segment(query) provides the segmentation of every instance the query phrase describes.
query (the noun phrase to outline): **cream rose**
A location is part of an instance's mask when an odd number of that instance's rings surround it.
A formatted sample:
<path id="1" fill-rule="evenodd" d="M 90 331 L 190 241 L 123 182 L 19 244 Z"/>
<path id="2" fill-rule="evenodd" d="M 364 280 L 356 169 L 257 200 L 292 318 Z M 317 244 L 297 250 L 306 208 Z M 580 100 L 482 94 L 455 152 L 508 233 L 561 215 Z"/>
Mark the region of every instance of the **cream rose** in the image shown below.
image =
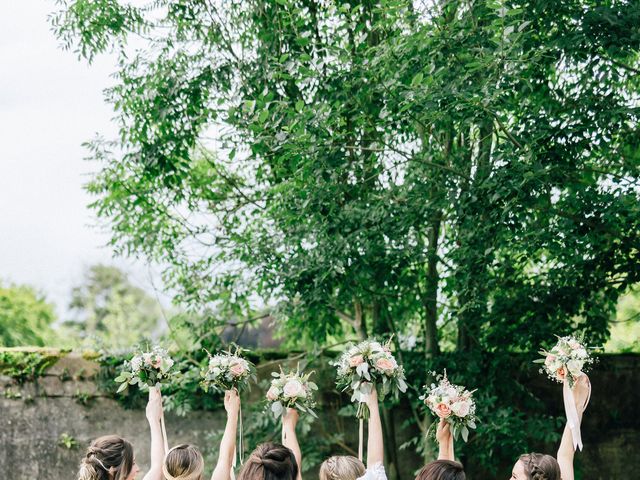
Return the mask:
<path id="1" fill-rule="evenodd" d="M 436 405 L 435 410 L 436 415 L 441 418 L 448 418 L 451 414 L 451 408 L 445 403 L 440 403 Z"/>
<path id="2" fill-rule="evenodd" d="M 280 391 L 277 387 L 273 386 L 271 386 L 266 395 L 267 399 L 271 401 L 275 401 L 278 397 L 280 393 Z"/>
<path id="3" fill-rule="evenodd" d="M 299 380 L 295 379 L 288 380 L 283 389 L 284 397 L 289 398 L 305 397 L 306 393 L 302 384 Z"/>
<path id="4" fill-rule="evenodd" d="M 462 400 L 456 402 L 452 404 L 451 409 L 456 416 L 460 417 L 464 417 L 469 414 L 470 408 L 470 402 L 466 400 Z"/>

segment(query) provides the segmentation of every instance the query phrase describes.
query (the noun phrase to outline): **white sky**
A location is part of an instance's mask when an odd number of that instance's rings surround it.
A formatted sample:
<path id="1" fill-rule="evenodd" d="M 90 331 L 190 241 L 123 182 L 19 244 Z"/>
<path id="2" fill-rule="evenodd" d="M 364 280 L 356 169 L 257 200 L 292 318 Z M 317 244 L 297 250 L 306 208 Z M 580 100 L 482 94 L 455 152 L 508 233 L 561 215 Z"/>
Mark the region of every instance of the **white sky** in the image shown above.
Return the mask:
<path id="1" fill-rule="evenodd" d="M 63 316 L 71 288 L 81 282 L 83 268 L 98 262 L 115 264 L 130 272 L 135 283 L 150 290 L 147 266 L 132 261 L 114 260 L 106 243 L 109 236 L 95 228 L 96 222 L 87 205 L 92 198 L 82 189 L 88 174 L 98 166 L 82 159 L 87 155 L 80 143 L 92 138 L 98 132 L 109 138 L 115 136 L 115 128 L 110 122 L 113 112 L 103 101 L 102 90 L 113 82 L 109 75 L 115 70 L 114 58 L 106 56 L 98 57 L 90 67 L 85 61 L 79 61 L 74 53 L 61 50 L 47 22 L 47 15 L 56 8 L 53 0 L 0 0 L 0 280 L 4 282 L 25 283 L 37 286 L 56 306 Z"/>

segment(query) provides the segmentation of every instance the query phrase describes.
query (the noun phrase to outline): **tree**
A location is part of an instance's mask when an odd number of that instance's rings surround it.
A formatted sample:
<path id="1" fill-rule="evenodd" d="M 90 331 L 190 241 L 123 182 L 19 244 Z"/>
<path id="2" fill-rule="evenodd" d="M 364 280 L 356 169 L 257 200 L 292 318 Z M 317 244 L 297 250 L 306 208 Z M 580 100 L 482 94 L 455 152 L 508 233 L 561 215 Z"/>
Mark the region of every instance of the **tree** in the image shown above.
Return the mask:
<path id="1" fill-rule="evenodd" d="M 157 2 L 155 13 L 105 0 L 73 2 L 53 17 L 53 27 L 66 46 L 89 60 L 112 46 L 121 55 L 117 81 L 106 97 L 118 110 L 121 140 L 91 142 L 91 154 L 103 167 L 88 188 L 97 198 L 93 208 L 114 229 L 113 246 L 121 253 L 143 255 L 166 264 L 165 279 L 179 292 L 178 300 L 199 308 L 213 304 L 250 318 L 256 293 L 274 306 L 284 328 L 298 333 L 293 340 L 323 342 L 332 337 L 401 334 L 420 325 L 422 360 L 415 365 L 417 373 L 438 361 L 442 346 L 453 343 L 465 367 L 459 375 L 474 383 L 483 378 L 484 406 L 505 421 L 498 432 L 485 425 L 478 430 L 489 444 L 510 429 L 526 429 L 526 435 L 505 445 L 494 459 L 469 444 L 473 459 L 489 467 L 527 447 L 526 442 L 550 430 L 526 427 L 517 406 L 523 392 L 500 374 L 516 351 L 529 356 L 556 335 L 582 329 L 595 344 L 605 341 L 617 297 L 640 278 L 638 255 L 640 241 L 638 111 L 639 6 L 631 2 L 572 1 L 320 2 L 309 0 L 206 2 Z M 127 51 L 127 36 L 137 34 L 149 43 L 147 52 Z"/>
<path id="2" fill-rule="evenodd" d="M 49 345 L 57 338 L 51 326 L 55 322 L 56 317 L 53 305 L 47 302 L 45 298 L 32 287 L 25 285 L 10 285 L 6 286 L 0 285 L 0 346 L 6 347 L 29 346 L 42 346 Z"/>
<path id="3" fill-rule="evenodd" d="M 115 267 L 100 265 L 94 265 L 87 270 L 83 285 L 74 288 L 69 308 L 77 316 L 72 320 L 65 322 L 65 326 L 71 328 L 79 338 L 100 343 L 112 349 L 120 349 L 129 348 L 143 340 L 158 336 L 159 323 L 162 316 L 162 311 L 157 301 L 142 289 L 133 285 L 128 278 L 127 274 Z"/>

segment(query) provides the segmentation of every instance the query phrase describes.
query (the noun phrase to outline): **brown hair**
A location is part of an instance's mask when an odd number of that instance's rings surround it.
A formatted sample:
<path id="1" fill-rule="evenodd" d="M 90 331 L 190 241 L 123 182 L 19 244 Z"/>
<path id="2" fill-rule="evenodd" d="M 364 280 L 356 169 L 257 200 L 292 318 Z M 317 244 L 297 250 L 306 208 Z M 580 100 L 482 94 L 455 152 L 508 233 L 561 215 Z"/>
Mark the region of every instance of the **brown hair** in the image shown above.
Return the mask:
<path id="1" fill-rule="evenodd" d="M 561 480 L 561 473 L 559 465 L 556 459 L 551 455 L 536 453 L 522 454 L 519 459 L 523 464 L 528 479 L 535 480 Z"/>
<path id="2" fill-rule="evenodd" d="M 251 453 L 239 475 L 237 480 L 296 480 L 298 473 L 298 466 L 293 452 L 288 448 L 282 445 L 274 443 L 265 443 L 260 445 Z"/>
<path id="3" fill-rule="evenodd" d="M 353 456 L 332 456 L 325 460 L 321 465 L 319 473 L 320 480 L 356 480 L 365 474 L 365 466 L 359 459 Z"/>
<path id="4" fill-rule="evenodd" d="M 201 480 L 204 469 L 204 461 L 202 455 L 196 446 L 186 444 L 182 444 L 171 448 L 165 457 L 162 468 L 164 477 L 168 480 Z"/>
<path id="5" fill-rule="evenodd" d="M 125 480 L 132 471 L 134 462 L 133 447 L 127 440 L 115 435 L 107 435 L 95 439 L 88 448 L 85 456 L 82 460 L 77 477 L 78 480 Z"/>
<path id="6" fill-rule="evenodd" d="M 466 480 L 466 476 L 462 464 L 458 462 L 447 460 L 438 460 L 426 464 L 418 473 L 415 480 Z"/>

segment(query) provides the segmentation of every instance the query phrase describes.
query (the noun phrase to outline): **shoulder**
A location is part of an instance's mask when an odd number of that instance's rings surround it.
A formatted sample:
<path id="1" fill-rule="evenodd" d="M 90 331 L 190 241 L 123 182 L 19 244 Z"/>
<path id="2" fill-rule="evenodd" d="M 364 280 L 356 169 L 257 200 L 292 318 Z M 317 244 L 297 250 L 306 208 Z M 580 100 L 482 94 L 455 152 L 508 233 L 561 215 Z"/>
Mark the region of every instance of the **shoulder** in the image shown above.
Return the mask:
<path id="1" fill-rule="evenodd" d="M 387 478 L 384 466 L 382 463 L 377 463 L 372 466 L 369 466 L 366 470 L 364 475 L 358 478 L 358 480 L 387 480 Z"/>

